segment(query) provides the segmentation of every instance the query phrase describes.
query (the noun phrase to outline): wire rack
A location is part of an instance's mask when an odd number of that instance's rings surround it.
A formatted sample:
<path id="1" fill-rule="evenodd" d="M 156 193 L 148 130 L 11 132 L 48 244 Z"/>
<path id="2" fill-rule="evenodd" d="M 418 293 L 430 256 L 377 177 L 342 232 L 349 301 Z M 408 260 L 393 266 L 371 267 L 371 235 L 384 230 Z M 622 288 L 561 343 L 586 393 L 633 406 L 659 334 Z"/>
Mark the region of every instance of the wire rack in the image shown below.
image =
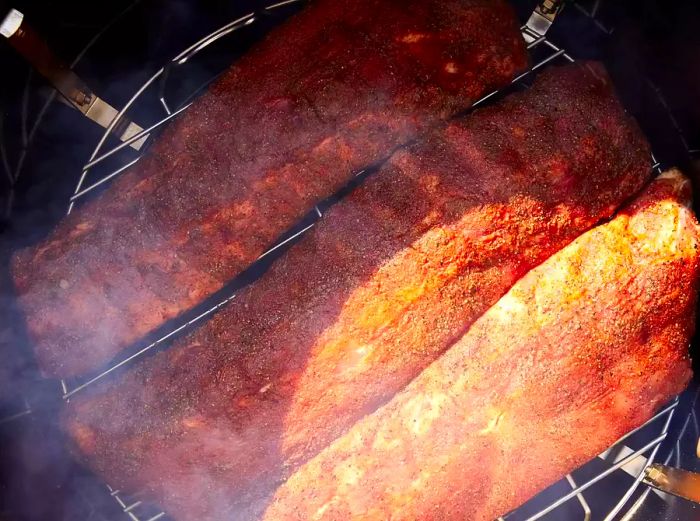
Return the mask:
<path id="1" fill-rule="evenodd" d="M 657 457 L 661 444 L 668 435 L 670 424 L 680 400 L 676 398 L 642 426 L 627 434 L 601 455 L 555 484 L 521 507 L 499 519 L 510 521 L 552 519 L 566 509 L 566 519 L 578 518 L 586 521 L 597 519 L 612 521 L 634 500 L 632 506 L 621 519 L 629 519 L 631 512 L 637 509 L 650 493 L 650 489 L 641 487 L 644 471 Z M 180 53 L 152 75 L 134 94 L 121 110 L 119 116 L 127 114 L 137 101 L 154 94 L 161 117 L 142 132 L 115 146 L 108 146 L 108 138 L 113 125 L 107 128 L 83 168 L 73 195 L 70 198 L 67 213 L 71 212 L 79 202 L 138 162 L 148 146 L 143 147 L 137 156 L 129 145 L 145 138 L 149 144 L 150 138 L 155 131 L 187 109 L 194 98 L 208 82 L 195 89 L 182 101 L 177 103 L 167 97 L 167 83 L 173 72 L 215 42 L 268 16 L 283 14 L 285 9 L 300 6 L 306 0 L 285 0 L 247 14 L 227 24 L 198 41 Z M 105 370 L 86 380 L 61 381 L 62 396 L 65 400 L 101 380 L 117 370 L 135 361 L 172 338 L 187 331 L 195 324 L 215 312 L 235 297 L 234 293 L 192 319 L 177 324 L 160 338 L 115 361 Z M 521 86 L 532 73 L 554 61 L 575 61 L 569 54 L 544 36 L 537 34 L 524 25 L 522 31 L 527 40 L 533 63 L 530 69 L 513 80 L 513 86 Z M 170 518 L 157 507 L 147 502 L 138 494 L 133 495 L 108 487 L 108 491 L 131 521 L 165 521 Z M 586 492 L 606 481 L 629 482 L 619 493 L 614 504 L 594 517 L 590 497 L 586 498 Z M 261 258 L 287 246 L 292 240 L 305 233 L 322 217 L 322 212 L 317 206 L 311 222 L 265 252 Z M 665 462 L 670 461 L 674 454 L 678 455 L 680 439 L 691 424 L 698 430 L 694 410 L 687 418 L 675 449 L 667 457 Z M 474 103 L 475 108 L 512 87 L 491 93 Z M 599 2 L 595 2 L 592 10 L 582 10 L 594 20 Z M 660 164 L 654 159 L 653 168 L 660 170 Z"/>
<path id="2" fill-rule="evenodd" d="M 107 150 L 106 143 L 113 125 L 106 129 L 82 171 L 74 193 L 70 198 L 67 213 L 71 213 L 77 203 L 125 171 L 140 160 L 144 152 L 135 156 L 130 144 L 150 136 L 156 130 L 189 108 L 193 99 L 204 85 L 191 94 L 184 102 L 174 108 L 164 95 L 166 84 L 174 69 L 184 64 L 208 46 L 225 36 L 254 23 L 262 15 L 255 13 L 249 13 L 206 36 L 175 57 L 165 66 L 161 68 L 142 85 L 119 113 L 118 117 L 128 113 L 129 108 L 150 89 L 158 93 L 157 97 L 163 117 L 141 132 Z M 86 380 L 61 380 L 63 398 L 67 399 L 107 376 L 116 370 L 130 363 L 179 334 L 219 309 L 235 297 L 234 293 L 193 318 L 180 323 L 161 337 L 122 358 L 118 358 L 105 370 Z M 527 45 L 531 53 L 537 57 L 530 69 L 526 71 L 513 80 L 512 85 L 519 85 L 537 70 L 556 60 L 574 61 L 572 57 L 545 37 L 531 32 L 526 26 L 521 30 L 533 40 Z M 259 257 L 258 261 L 283 248 L 312 228 L 323 215 L 318 205 L 310 218 L 311 222 L 276 244 Z M 306 0 L 288 0 L 264 8 L 265 14 L 273 13 L 280 8 L 294 4 L 301 4 Z M 472 105 L 473 109 L 502 93 L 508 87 L 487 94 Z M 120 160 L 115 168 L 100 172 L 96 170 L 109 160 L 113 162 L 116 156 Z M 141 150 L 148 149 L 148 142 Z M 362 175 L 364 170 L 355 175 Z"/>

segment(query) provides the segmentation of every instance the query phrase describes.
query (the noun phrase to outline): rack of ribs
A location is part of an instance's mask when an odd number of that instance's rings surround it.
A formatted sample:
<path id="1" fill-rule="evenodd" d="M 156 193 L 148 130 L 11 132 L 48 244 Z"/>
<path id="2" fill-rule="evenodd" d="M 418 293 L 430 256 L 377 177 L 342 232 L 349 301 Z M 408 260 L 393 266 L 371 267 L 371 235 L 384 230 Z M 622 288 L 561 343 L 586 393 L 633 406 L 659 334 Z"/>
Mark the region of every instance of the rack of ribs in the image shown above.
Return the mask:
<path id="1" fill-rule="evenodd" d="M 523 277 L 460 340 L 382 408 L 355 424 L 347 433 L 305 465 L 278 490 L 263 520 L 457 520 L 490 521 L 518 506 L 531 496 L 603 451 L 619 437 L 650 419 L 656 408 L 684 389 L 692 374 L 687 349 L 693 333 L 699 274 L 700 227 L 685 203 L 690 194 L 690 183 L 677 172 L 668 172 L 652 183 L 643 195 L 610 222 L 588 232 Z"/>
<path id="2" fill-rule="evenodd" d="M 170 126 L 141 161 L 115 181 L 111 188 L 67 217 L 43 242 L 18 254 L 13 261 L 14 280 L 43 374 L 67 378 L 102 367 L 126 348 L 212 295 L 248 266 L 319 202 L 346 184 L 358 170 L 388 157 L 392 151 L 495 89 L 507 84 L 527 66 L 528 57 L 514 14 L 504 0 L 319 0 L 280 28 L 228 70 L 179 120 Z"/>
<path id="3" fill-rule="evenodd" d="M 601 65 L 591 63 L 549 69 L 529 89 L 428 134 L 426 139 L 394 154 L 383 168 L 328 212 L 316 227 L 272 265 L 263 277 L 245 289 L 211 320 L 161 353 L 142 361 L 111 383 L 75 396 L 68 405 L 64 421 L 82 459 L 111 484 L 127 490 L 142 490 L 179 520 L 230 519 L 253 507 L 290 473 L 351 427 L 359 419 L 387 401 L 444 351 L 519 278 L 603 218 L 609 217 L 621 203 L 642 187 L 650 174 L 648 146 L 633 120 L 625 114 Z"/>

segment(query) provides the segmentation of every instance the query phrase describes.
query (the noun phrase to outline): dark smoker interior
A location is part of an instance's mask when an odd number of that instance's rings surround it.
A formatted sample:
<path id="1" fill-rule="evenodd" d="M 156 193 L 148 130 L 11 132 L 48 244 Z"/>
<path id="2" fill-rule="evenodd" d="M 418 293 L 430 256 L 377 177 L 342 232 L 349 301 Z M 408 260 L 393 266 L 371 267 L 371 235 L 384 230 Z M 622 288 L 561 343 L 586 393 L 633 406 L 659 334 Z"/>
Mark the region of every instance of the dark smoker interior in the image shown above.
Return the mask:
<path id="1" fill-rule="evenodd" d="M 3 174 L 0 178 L 0 383 L 0 521 L 39 520 L 130 520 L 104 483 L 72 460 L 55 420 L 63 396 L 58 381 L 41 379 L 35 368 L 21 315 L 15 306 L 8 264 L 13 250 L 38 242 L 64 215 L 82 168 L 103 131 L 65 104 L 54 101 L 42 110 L 53 90 L 0 38 L 0 65 L 3 70 L 0 86 L 0 143 Z M 700 3 L 690 0 L 671 2 L 659 0 L 582 1 L 568 2 L 547 36 L 576 59 L 602 59 L 613 77 L 618 94 L 629 112 L 635 116 L 652 145 L 656 159 L 662 167 L 677 166 L 693 179 L 697 202 L 700 188 Z M 74 70 L 106 101 L 121 108 L 147 78 L 182 49 L 231 20 L 270 3 L 265 1 L 111 0 L 88 4 L 67 0 L 61 2 L 37 1 L 0 2 L 0 7 L 21 9 L 58 55 L 69 61 L 76 59 Z M 194 60 L 171 71 L 166 88 L 170 99 L 182 100 L 212 79 L 257 40 L 297 8 L 292 7 L 215 43 Z M 673 451 L 674 464 L 690 470 L 700 470 L 700 461 L 695 454 L 698 432 L 697 377 L 682 397 L 658 456 L 662 460 Z M 649 493 L 628 519 L 693 520 L 700 509 L 685 500 Z M 593 519 L 600 519 L 629 487 L 633 478 L 619 470 L 610 478 L 590 488 L 586 495 L 593 510 Z M 145 124 L 158 119 L 152 98 L 138 102 L 131 114 Z M 581 516 L 579 503 L 569 502 L 544 519 L 573 519 Z M 257 276 L 274 259 L 274 255 L 235 282 L 239 287 Z M 512 0 L 524 24 L 536 2 Z M 697 372 L 699 355 L 696 341 L 691 349 Z M 543 494 L 554 497 L 562 491 L 556 488 Z M 584 481 L 590 468 L 575 477 Z M 157 510 L 138 518 L 148 520 Z"/>

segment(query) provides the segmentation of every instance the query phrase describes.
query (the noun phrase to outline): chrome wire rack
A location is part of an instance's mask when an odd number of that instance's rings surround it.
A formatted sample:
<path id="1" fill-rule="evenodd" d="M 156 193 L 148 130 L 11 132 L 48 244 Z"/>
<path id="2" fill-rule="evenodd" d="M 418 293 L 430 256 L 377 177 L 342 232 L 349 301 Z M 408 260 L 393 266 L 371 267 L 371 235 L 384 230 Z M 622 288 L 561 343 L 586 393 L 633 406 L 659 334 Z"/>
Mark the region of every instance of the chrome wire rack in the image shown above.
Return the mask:
<path id="1" fill-rule="evenodd" d="M 151 89 L 158 93 L 158 102 L 164 117 L 139 133 L 107 150 L 106 143 L 112 128 L 107 128 L 82 170 L 75 190 L 69 201 L 67 213 L 71 213 L 77 203 L 139 161 L 148 147 L 142 147 L 142 152 L 134 157 L 134 151 L 128 146 L 133 142 L 146 139 L 156 130 L 186 110 L 191 104 L 193 99 L 206 84 L 190 94 L 184 102 L 175 107 L 165 98 L 166 83 L 171 76 L 172 69 L 187 62 L 197 54 L 219 39 L 254 23 L 261 15 L 251 12 L 206 36 L 175 57 L 165 66 L 161 68 L 142 85 L 119 113 L 115 120 L 126 114 L 136 101 Z M 122 358 L 118 358 L 105 370 L 86 380 L 61 380 L 63 398 L 67 399 L 122 367 L 133 362 L 148 352 L 184 331 L 219 309 L 234 298 L 234 293 L 195 317 L 178 324 L 161 337 Z M 534 59 L 531 67 L 513 80 L 512 85 L 520 85 L 533 73 L 548 64 L 557 60 L 574 61 L 570 55 L 545 37 L 523 26 L 522 33 L 529 40 L 528 47 Z M 316 207 L 311 222 L 276 244 L 259 257 L 258 261 L 283 248 L 313 227 L 322 216 L 321 208 Z M 265 7 L 265 12 L 269 13 L 291 4 L 302 4 L 306 0 L 289 0 Z M 484 96 L 473 104 L 474 109 L 498 95 L 505 89 L 501 89 Z M 108 160 L 114 161 L 116 157 L 118 165 L 106 171 L 96 170 Z M 355 175 L 362 175 L 364 170 Z"/>
<path id="2" fill-rule="evenodd" d="M 656 460 L 662 443 L 668 435 L 671 421 L 679 403 L 677 397 L 646 423 L 623 437 L 604 453 L 555 484 L 521 507 L 499 519 L 511 521 L 546 519 L 561 519 L 562 511 L 566 510 L 565 519 L 600 520 L 628 519 L 632 511 L 638 508 L 652 490 L 641 486 L 645 469 Z M 196 95 L 214 78 L 210 78 L 177 104 L 166 95 L 168 82 L 178 68 L 193 59 L 202 51 L 218 40 L 255 23 L 264 16 L 282 14 L 285 8 L 301 6 L 306 0 L 286 0 L 247 14 L 225 25 L 185 49 L 152 75 L 134 94 L 115 119 L 126 114 L 137 120 L 129 111 L 139 101 L 154 94 L 162 118 L 145 127 L 144 131 L 110 148 L 107 141 L 112 127 L 107 128 L 83 168 L 74 192 L 69 201 L 67 212 L 71 212 L 79 202 L 138 162 L 148 146 L 143 146 L 138 154 L 128 145 L 142 139 L 149 145 L 153 132 L 186 110 Z M 62 396 L 66 400 L 123 367 L 129 365 L 172 338 L 190 330 L 192 326 L 215 312 L 235 297 L 234 293 L 192 319 L 176 325 L 162 337 L 113 362 L 107 369 L 85 380 L 61 381 Z M 565 50 L 526 25 L 521 28 L 532 57 L 532 67 L 513 80 L 513 85 L 526 87 L 525 82 L 532 73 L 555 61 L 575 61 Z M 107 486 L 107 491 L 131 521 L 165 521 L 171 518 L 156 506 L 148 503 L 139 494 L 131 495 Z M 585 494 L 609 480 L 625 483 L 612 506 L 606 506 L 604 513 L 592 507 L 593 499 Z M 323 215 L 318 206 L 311 222 L 268 250 L 260 258 L 267 256 L 308 231 Z M 698 430 L 694 411 L 684 422 L 681 438 L 692 425 Z M 472 106 L 477 107 L 500 94 L 509 87 L 483 97 Z M 666 458 L 666 463 L 680 450 L 677 446 Z M 594 19 L 597 6 L 586 14 Z M 660 164 L 652 157 L 655 170 L 660 170 Z M 619 517 L 633 500 L 631 508 Z"/>

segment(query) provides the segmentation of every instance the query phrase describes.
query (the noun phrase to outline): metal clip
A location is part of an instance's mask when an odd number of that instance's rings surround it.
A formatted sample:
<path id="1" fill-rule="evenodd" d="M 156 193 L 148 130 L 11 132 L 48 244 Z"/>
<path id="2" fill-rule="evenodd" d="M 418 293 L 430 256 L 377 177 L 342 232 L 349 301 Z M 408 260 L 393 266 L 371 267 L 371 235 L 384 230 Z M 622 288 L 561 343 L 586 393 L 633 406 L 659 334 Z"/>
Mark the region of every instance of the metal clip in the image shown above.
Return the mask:
<path id="1" fill-rule="evenodd" d="M 58 58 L 36 31 L 26 23 L 24 15 L 16 9 L 11 9 L 0 22 L 0 35 L 4 36 L 10 45 L 32 65 L 64 98 L 67 103 L 78 110 L 91 120 L 105 128 L 110 126 L 119 113 L 116 109 L 93 93 L 89 87 L 73 72 L 69 66 Z M 124 142 L 144 129 L 126 117 L 121 117 L 114 126 L 111 132 Z M 138 151 L 146 140 L 147 135 L 129 145 Z"/>
<path id="2" fill-rule="evenodd" d="M 538 5 L 528 20 L 524 29 L 523 35 L 527 43 L 531 43 L 541 37 L 544 36 L 551 26 L 556 16 L 560 13 L 564 6 L 564 0 L 543 0 Z"/>
<path id="3" fill-rule="evenodd" d="M 692 501 L 696 503 L 700 503 L 700 474 L 677 468 L 669 467 L 665 465 L 654 463 L 648 467 L 645 471 L 644 483 L 661 491 Z"/>

